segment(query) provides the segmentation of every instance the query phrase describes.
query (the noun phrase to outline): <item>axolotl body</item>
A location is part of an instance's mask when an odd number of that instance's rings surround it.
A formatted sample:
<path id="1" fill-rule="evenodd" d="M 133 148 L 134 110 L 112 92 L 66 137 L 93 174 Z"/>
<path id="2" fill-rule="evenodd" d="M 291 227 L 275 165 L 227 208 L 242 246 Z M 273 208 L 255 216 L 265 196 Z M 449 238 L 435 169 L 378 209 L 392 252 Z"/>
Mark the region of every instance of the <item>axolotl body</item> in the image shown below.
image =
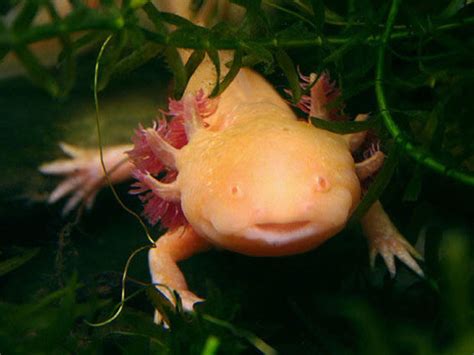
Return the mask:
<path id="1" fill-rule="evenodd" d="M 281 256 L 306 252 L 313 249 L 342 230 L 361 199 L 361 181 L 373 174 L 382 164 L 383 154 L 378 150 L 364 161 L 355 164 L 351 152 L 360 147 L 366 133 L 340 135 L 314 127 L 308 120 L 299 120 L 289 105 L 264 78 L 251 69 L 243 68 L 224 92 L 216 99 L 207 98 L 216 80 L 216 71 L 210 59 L 206 58 L 194 73 L 181 100 L 170 103 L 171 123 L 162 121 L 151 128 L 140 127 L 134 139 L 135 144 L 105 148 L 104 161 L 113 184 L 135 176 L 137 180 L 135 193 L 141 193 L 149 218 L 155 222 L 161 218 L 170 229 L 158 239 L 149 253 L 149 264 L 153 282 L 164 293 L 173 302 L 172 289 L 179 293 L 185 309 L 190 311 L 200 298 L 189 290 L 177 262 L 214 246 L 253 256 Z M 62 149 L 74 158 L 45 164 L 39 169 L 44 173 L 68 176 L 49 197 L 51 203 L 74 191 L 65 209 L 71 210 L 82 200 L 91 205 L 96 192 L 105 184 L 97 150 L 87 150 L 63 144 Z M 395 255 L 419 275 L 423 273 L 412 256 L 419 257 L 419 253 L 401 236 L 377 200 L 362 219 L 363 230 L 368 239 L 372 263 L 378 252 L 382 255 L 391 274 L 395 274 Z M 331 113 L 326 108 L 328 78 L 324 74 L 312 88 L 305 104 L 309 115 L 330 119 Z M 233 58 L 229 52 L 221 52 L 221 62 L 225 63 Z M 165 172 L 165 178 L 157 178 L 160 172 Z M 357 119 L 364 119 L 367 115 L 359 115 Z M 228 69 L 222 65 L 223 74 Z M 161 319 L 157 312 L 156 321 Z"/>

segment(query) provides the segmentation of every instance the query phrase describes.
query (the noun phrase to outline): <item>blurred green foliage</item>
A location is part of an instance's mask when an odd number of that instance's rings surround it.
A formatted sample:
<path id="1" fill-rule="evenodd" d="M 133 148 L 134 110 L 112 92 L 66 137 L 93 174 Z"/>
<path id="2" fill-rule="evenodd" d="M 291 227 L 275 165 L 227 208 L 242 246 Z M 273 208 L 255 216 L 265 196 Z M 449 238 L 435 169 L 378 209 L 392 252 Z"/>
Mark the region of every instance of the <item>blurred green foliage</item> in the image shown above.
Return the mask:
<path id="1" fill-rule="evenodd" d="M 473 168 L 474 6 L 470 0 L 395 2 L 368 0 L 329 1 L 303 0 L 232 1 L 246 10 L 240 24 L 218 24 L 209 29 L 200 28 L 178 17 L 162 13 L 147 1 L 123 1 L 121 7 L 104 0 L 100 11 L 87 9 L 81 1 L 70 1 L 74 9 L 65 19 L 57 16 L 50 0 L 2 1 L 0 11 L 5 16 L 0 26 L 0 56 L 15 52 L 29 77 L 42 91 L 33 87 L 23 77 L 0 80 L 0 139 L 2 146 L 2 176 L 0 180 L 2 238 L 0 244 L 0 353 L 5 354 L 123 353 L 216 354 L 265 353 L 382 354 L 471 354 L 474 350 L 473 188 L 471 182 Z M 119 319 L 102 327 L 93 328 L 85 323 L 107 319 L 120 300 L 122 268 L 131 252 L 147 242 L 139 225 L 117 205 L 109 192 L 102 192 L 93 211 L 76 221 L 63 221 L 56 208 L 42 203 L 55 183 L 36 172 L 39 163 L 58 157 L 57 141 L 96 146 L 92 87 L 96 47 L 112 33 L 113 37 L 104 55 L 100 79 L 101 123 L 106 145 L 127 141 L 139 121 L 147 125 L 155 117 L 157 108 L 166 105 L 166 85 L 173 77 L 174 95 L 179 96 L 205 52 L 217 62 L 216 51 L 223 48 L 236 50 L 231 72 L 216 85 L 215 94 L 224 89 L 240 65 L 250 65 L 263 73 L 278 89 L 289 86 L 298 98 L 297 67 L 304 73 L 328 70 L 341 88 L 347 113 L 372 112 L 370 124 L 391 156 L 369 190 L 364 205 L 380 195 L 399 228 L 425 255 L 426 280 L 421 280 L 401 266 L 395 279 L 391 279 L 381 262 L 374 271 L 369 269 L 366 246 L 356 223 L 318 249 L 304 255 L 285 258 L 251 258 L 222 251 L 199 255 L 181 264 L 192 289 L 207 299 L 194 316 L 167 311 L 172 331 L 155 326 L 152 321 L 153 306 L 167 307 L 149 284 L 145 252 L 133 260 L 126 286 L 128 299 Z M 27 45 L 48 38 L 58 38 L 63 48 L 55 66 L 47 67 Z M 355 122 L 333 122 L 321 128 L 342 132 L 360 129 Z M 48 10 L 53 21 L 42 25 L 33 24 L 33 18 L 40 9 Z M 194 52 L 187 64 L 177 59 L 177 48 L 190 47 Z M 127 186 L 119 186 L 118 192 L 133 209 L 139 211 L 137 200 L 127 196 Z M 427 157 L 442 163 L 437 175 L 425 167 Z M 142 26 L 141 15 L 153 21 L 152 29 Z M 467 179 L 449 179 L 453 170 L 466 175 Z M 393 134 L 393 123 L 402 133 Z M 12 15 L 19 3 L 23 9 Z M 169 31 L 167 23 L 177 27 Z"/>

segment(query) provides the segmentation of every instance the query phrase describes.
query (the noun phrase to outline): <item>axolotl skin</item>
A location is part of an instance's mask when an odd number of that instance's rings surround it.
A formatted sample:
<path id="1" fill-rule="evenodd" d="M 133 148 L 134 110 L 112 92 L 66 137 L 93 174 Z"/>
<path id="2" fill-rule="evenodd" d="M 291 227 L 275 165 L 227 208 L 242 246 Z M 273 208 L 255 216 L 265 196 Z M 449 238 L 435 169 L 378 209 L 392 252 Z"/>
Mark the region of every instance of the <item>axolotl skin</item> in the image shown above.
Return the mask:
<path id="1" fill-rule="evenodd" d="M 314 127 L 306 120 L 299 120 L 290 106 L 263 77 L 251 69 L 242 68 L 230 85 L 217 99 L 207 98 L 216 80 L 216 70 L 207 57 L 193 74 L 181 101 L 171 101 L 169 109 L 170 122 L 160 121 L 151 128 L 139 128 L 132 144 L 104 149 L 104 161 L 113 184 L 136 177 L 135 192 L 141 194 L 148 219 L 154 223 L 161 219 L 169 228 L 149 251 L 149 265 L 153 282 L 164 294 L 173 302 L 169 288 L 179 292 L 185 310 L 191 311 L 195 303 L 203 300 L 189 290 L 177 262 L 214 246 L 252 256 L 280 256 L 302 253 L 312 250 L 342 230 L 361 199 L 361 182 L 379 169 L 383 161 L 383 153 L 376 151 L 364 161 L 355 163 L 351 153 L 361 146 L 366 133 L 340 135 Z M 46 163 L 39 169 L 46 174 L 66 175 L 66 179 L 51 193 L 49 201 L 54 202 L 73 191 L 65 211 L 71 210 L 82 200 L 91 205 L 95 194 L 105 183 L 97 152 L 62 144 L 62 149 L 74 159 Z M 422 271 L 412 256 L 420 257 L 416 250 L 401 236 L 377 200 L 360 221 L 369 243 L 370 257 L 372 264 L 377 254 L 381 254 L 391 274 L 395 276 L 395 256 L 421 276 Z M 322 75 L 303 104 L 311 116 L 330 119 L 332 113 L 327 109 L 329 81 L 327 75 Z M 231 53 L 221 52 L 221 62 L 225 63 L 232 59 Z M 367 115 L 358 115 L 357 120 L 365 119 Z M 161 321 L 160 315 L 156 313 L 155 321 Z M 165 178 L 157 177 L 165 171 Z M 227 70 L 223 64 L 222 73 Z"/>

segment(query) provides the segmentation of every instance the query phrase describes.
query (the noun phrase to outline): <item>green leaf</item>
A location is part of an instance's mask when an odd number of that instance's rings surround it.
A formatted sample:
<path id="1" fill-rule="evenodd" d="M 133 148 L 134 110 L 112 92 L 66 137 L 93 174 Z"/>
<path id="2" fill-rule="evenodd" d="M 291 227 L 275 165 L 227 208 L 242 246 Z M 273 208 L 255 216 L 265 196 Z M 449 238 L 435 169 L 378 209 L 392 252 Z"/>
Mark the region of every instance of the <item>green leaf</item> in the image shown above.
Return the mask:
<path id="1" fill-rule="evenodd" d="M 160 15 L 163 20 L 168 23 L 174 25 L 178 27 L 186 27 L 190 29 L 193 29 L 201 27 L 194 24 L 194 23 L 187 19 L 183 17 L 177 15 L 173 13 L 164 12 L 160 12 Z"/>
<path id="2" fill-rule="evenodd" d="M 265 16 L 263 11 L 260 10 L 261 5 L 261 1 L 244 0 L 244 1 L 235 2 L 247 9 L 246 13 L 242 21 L 238 31 L 242 34 L 248 37 L 252 38 L 256 37 L 260 35 L 268 35 L 270 32 L 270 28 L 268 20 Z"/>
<path id="3" fill-rule="evenodd" d="M 146 4 L 150 2 L 150 0 L 128 0 L 128 4 L 127 4 L 129 8 L 134 9 L 140 8 L 144 6 Z"/>
<path id="4" fill-rule="evenodd" d="M 272 52 L 268 50 L 264 47 L 256 44 L 252 44 L 252 46 L 242 46 L 243 50 L 245 50 L 246 54 L 242 60 L 242 66 L 253 66 L 259 63 L 263 63 L 265 66 L 267 71 L 273 66 L 274 60 Z"/>
<path id="5" fill-rule="evenodd" d="M 166 26 L 163 22 L 160 11 L 150 2 L 147 2 L 142 8 L 144 12 L 145 12 L 147 16 L 153 24 L 158 32 L 163 35 L 168 33 Z"/>
<path id="6" fill-rule="evenodd" d="M 30 26 L 37 14 L 39 7 L 39 1 L 27 1 L 22 8 L 19 14 L 15 19 L 12 27 L 14 31 L 20 32 L 26 30 Z"/>
<path id="7" fill-rule="evenodd" d="M 308 26 L 301 22 L 295 22 L 290 26 L 276 33 L 276 38 L 279 40 L 292 40 L 296 38 L 310 38 L 315 37 L 315 33 L 309 30 L 308 31 Z"/>
<path id="8" fill-rule="evenodd" d="M 167 333 L 162 327 L 154 323 L 149 313 L 143 313 L 128 307 L 123 310 L 121 317 L 117 321 L 110 325 L 106 331 L 105 335 L 131 337 L 143 337 L 148 339 L 155 344 L 159 345 L 162 351 L 165 351 L 165 345 L 162 338 L 166 337 Z"/>
<path id="9" fill-rule="evenodd" d="M 443 18 L 441 19 L 453 17 L 455 15 L 465 6 L 465 0 L 451 0 L 449 3 L 439 15 L 439 18 Z"/>
<path id="10" fill-rule="evenodd" d="M 44 88 L 48 93 L 54 97 L 56 97 L 60 94 L 60 90 L 58 82 L 55 79 L 48 71 L 47 69 L 43 67 L 39 61 L 31 51 L 26 47 L 17 47 L 15 50 L 16 55 L 24 67 L 27 71 L 32 81 L 37 85 Z"/>
<path id="11" fill-rule="evenodd" d="M 220 84 L 219 92 L 218 92 L 214 95 L 218 96 L 219 95 L 226 89 L 236 76 L 242 66 L 242 55 L 241 51 L 237 50 L 238 51 L 235 51 L 232 63 L 228 72 Z M 213 96 L 212 93 L 211 96 Z"/>
<path id="12" fill-rule="evenodd" d="M 254 334 L 249 331 L 242 329 L 236 327 L 230 323 L 207 314 L 203 314 L 202 317 L 206 321 L 227 329 L 237 336 L 241 337 L 245 339 L 257 349 L 266 355 L 276 355 L 277 351 L 260 338 Z"/>
<path id="13" fill-rule="evenodd" d="M 122 74 L 127 74 L 143 65 L 152 59 L 158 56 L 159 53 L 163 51 L 163 46 L 157 45 L 153 43 L 146 43 L 125 57 L 119 60 L 114 69 L 113 74 L 113 78 Z"/>
<path id="14" fill-rule="evenodd" d="M 292 101 L 295 103 L 299 102 L 301 95 L 301 89 L 299 81 L 299 77 L 293 62 L 286 52 L 280 49 L 276 53 L 276 59 L 279 65 L 283 71 L 288 80 L 289 84 L 292 94 Z"/>
<path id="15" fill-rule="evenodd" d="M 322 119 L 315 117 L 310 117 L 310 121 L 315 127 L 330 131 L 335 133 L 342 134 L 347 134 L 365 131 L 372 128 L 376 127 L 380 122 L 375 118 L 368 120 L 359 122 L 353 121 L 330 121 Z"/>
<path id="16" fill-rule="evenodd" d="M 195 50 L 188 59 L 185 66 L 188 80 L 193 74 L 199 65 L 201 64 L 205 57 L 205 51 L 203 50 Z"/>
<path id="17" fill-rule="evenodd" d="M 186 69 L 182 60 L 181 56 L 178 51 L 175 47 L 167 47 L 163 53 L 166 61 L 174 76 L 174 86 L 175 84 L 173 95 L 176 98 L 180 98 L 184 92 L 186 86 L 187 80 L 187 74 Z"/>
<path id="18" fill-rule="evenodd" d="M 216 354 L 220 344 L 220 340 L 215 336 L 212 335 L 207 338 L 207 339 L 203 349 L 201 353 L 201 355 L 214 355 Z"/>
<path id="19" fill-rule="evenodd" d="M 71 51 L 76 52 L 84 47 L 91 47 L 104 41 L 104 34 L 99 32 L 89 32 L 78 38 L 71 43 Z M 65 60 L 67 53 L 64 47 L 57 58 L 59 62 Z"/>
<path id="20" fill-rule="evenodd" d="M 325 19 L 327 22 L 328 23 L 333 24 L 337 24 L 341 23 L 345 21 L 344 17 L 341 16 L 337 13 L 327 8 L 325 8 Z"/>
<path id="21" fill-rule="evenodd" d="M 238 51 L 235 51 L 233 60 L 229 70 L 222 81 L 219 85 L 215 87 L 210 96 L 210 97 L 214 97 L 220 95 L 229 85 L 233 80 L 238 73 L 242 65 L 242 56 L 241 51 L 236 50 Z"/>
<path id="22" fill-rule="evenodd" d="M 209 30 L 201 27 L 189 28 L 191 27 L 182 27 L 175 30 L 169 34 L 169 42 L 171 46 L 174 43 L 180 43 L 190 41 L 194 43 L 199 44 L 200 48 L 198 49 L 209 49 L 211 46 L 209 34 Z"/>
<path id="23" fill-rule="evenodd" d="M 39 253 L 40 248 L 33 248 L 35 249 L 30 249 L 25 251 L 20 255 L 16 256 L 4 261 L 0 262 L 0 277 L 20 267 L 26 263 Z"/>
<path id="24" fill-rule="evenodd" d="M 400 146 L 394 143 L 383 166 L 370 186 L 367 192 L 352 215 L 349 221 L 351 225 L 358 222 L 365 214 L 372 205 L 373 203 L 377 201 L 389 183 L 397 165 L 400 151 Z"/>
<path id="25" fill-rule="evenodd" d="M 149 286 L 146 291 L 147 295 L 154 307 L 162 316 L 165 323 L 171 326 L 170 319 L 171 315 L 176 313 L 176 309 L 172 303 L 154 286 Z"/>
<path id="26" fill-rule="evenodd" d="M 355 47 L 359 45 L 367 38 L 367 34 L 364 32 L 358 34 L 354 34 L 349 41 L 340 46 L 335 50 L 330 53 L 327 57 L 322 60 L 322 65 L 327 65 L 328 63 L 335 62 L 339 60 L 343 57 L 344 54 L 348 53 L 348 51 Z"/>
<path id="27" fill-rule="evenodd" d="M 220 92 L 219 85 L 220 87 L 220 80 L 221 70 L 220 65 L 221 67 L 220 61 L 220 57 L 218 51 L 212 48 L 207 50 L 207 53 L 216 70 L 216 82 L 214 88 L 213 88 L 211 96 L 215 96 L 214 93 Z"/>

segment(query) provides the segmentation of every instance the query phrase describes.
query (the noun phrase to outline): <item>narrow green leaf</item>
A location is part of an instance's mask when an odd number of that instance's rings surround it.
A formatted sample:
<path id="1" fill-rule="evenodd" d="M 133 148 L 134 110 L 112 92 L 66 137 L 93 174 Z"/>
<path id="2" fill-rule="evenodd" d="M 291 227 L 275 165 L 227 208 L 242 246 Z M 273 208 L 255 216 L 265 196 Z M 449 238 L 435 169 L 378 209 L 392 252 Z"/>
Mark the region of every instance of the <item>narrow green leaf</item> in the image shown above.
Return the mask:
<path id="1" fill-rule="evenodd" d="M 176 309 L 170 301 L 154 286 L 147 287 L 146 293 L 152 304 L 155 308 L 161 315 L 166 323 L 171 326 L 170 321 L 170 316 L 175 313 L 176 313 Z"/>
<path id="2" fill-rule="evenodd" d="M 164 52 L 164 56 L 168 65 L 174 76 L 175 86 L 173 96 L 176 98 L 180 98 L 184 92 L 186 86 L 187 80 L 186 68 L 185 67 L 181 57 L 177 49 L 173 47 L 167 47 Z"/>
<path id="3" fill-rule="evenodd" d="M 271 34 L 269 22 L 265 14 L 261 9 L 261 0 L 246 0 L 242 1 L 234 1 L 247 9 L 244 17 L 240 24 L 239 33 L 244 34 L 250 38 L 258 36 L 265 36 Z"/>
<path id="4" fill-rule="evenodd" d="M 156 30 L 161 34 L 167 34 L 168 32 L 167 28 L 163 22 L 160 11 L 150 2 L 147 2 L 142 8 L 146 14 L 147 16 L 154 25 Z"/>
<path id="5" fill-rule="evenodd" d="M 38 11 L 39 7 L 39 1 L 27 1 L 24 5 L 20 12 L 15 19 L 12 27 L 14 31 L 23 31 L 27 29 L 31 24 L 35 17 Z"/>
<path id="6" fill-rule="evenodd" d="M 312 27 L 316 27 L 315 26 L 312 21 L 307 18 L 298 12 L 292 10 L 285 7 L 279 5 L 268 0 L 264 0 L 264 5 L 269 6 L 279 10 L 285 13 L 289 14 L 303 22 L 304 22 Z"/>
<path id="7" fill-rule="evenodd" d="M 2 276 L 18 268 L 30 260 L 35 256 L 37 255 L 40 249 L 38 248 L 33 248 L 35 249 L 31 249 L 27 250 L 20 255 L 11 258 L 4 261 L 0 262 L 0 276 Z"/>
<path id="8" fill-rule="evenodd" d="M 103 42 L 104 38 L 104 34 L 102 33 L 93 32 L 89 32 L 78 38 L 71 43 L 71 51 L 76 52 L 82 48 L 86 46 L 90 46 L 92 47 L 96 44 Z M 62 61 L 65 60 L 66 53 L 64 49 L 60 52 L 60 53 L 58 57 L 58 61 Z"/>
<path id="9" fill-rule="evenodd" d="M 306 25 L 300 21 L 299 21 L 277 32 L 274 36 L 279 40 L 291 40 L 297 38 L 310 38 L 315 37 L 314 29 L 310 31 Z"/>
<path id="10" fill-rule="evenodd" d="M 339 24 L 344 22 L 345 21 L 344 17 L 333 11 L 327 8 L 325 8 L 325 21 L 326 19 L 327 23 L 334 24 Z"/>
<path id="11" fill-rule="evenodd" d="M 210 97 L 214 97 L 220 95 L 229 85 L 233 80 L 238 73 L 242 65 L 242 55 L 241 51 L 237 50 L 234 54 L 234 57 L 230 68 L 228 72 L 225 76 L 221 83 L 217 86 L 214 89 L 210 96 Z M 218 90 L 215 89 L 217 88 Z"/>
<path id="12" fill-rule="evenodd" d="M 143 7 L 146 3 L 147 3 L 151 0 L 131 0 L 130 3 L 130 8 L 135 9 Z"/>
<path id="13" fill-rule="evenodd" d="M 229 330 L 235 335 L 241 337 L 245 339 L 257 349 L 266 355 L 276 355 L 277 351 L 272 347 L 260 338 L 251 332 L 244 329 L 240 329 L 236 327 L 230 323 L 207 314 L 203 314 L 202 317 L 206 321 L 214 324 Z"/>
<path id="14" fill-rule="evenodd" d="M 213 64 L 215 68 L 216 72 L 216 82 L 211 94 L 211 96 L 215 96 L 212 94 L 219 92 L 220 90 L 219 85 L 220 87 L 220 74 L 221 76 L 220 59 L 219 54 L 217 50 L 213 48 L 207 49 L 207 53 Z"/>
<path id="15" fill-rule="evenodd" d="M 315 127 L 330 131 L 335 133 L 342 134 L 347 134 L 365 131 L 369 129 L 373 128 L 380 122 L 376 119 L 372 118 L 369 120 L 357 122 L 355 121 L 330 121 L 322 119 L 315 117 L 310 117 L 310 121 Z"/>
<path id="16" fill-rule="evenodd" d="M 163 20 L 168 23 L 174 25 L 178 27 L 187 27 L 192 28 L 199 27 L 189 20 L 183 17 L 177 15 L 173 13 L 164 12 L 160 12 L 160 15 Z"/>
<path id="17" fill-rule="evenodd" d="M 205 57 L 205 51 L 203 50 L 195 50 L 188 59 L 185 66 L 187 78 L 187 82 L 189 80 L 194 73 L 198 66 L 201 64 Z"/>
<path id="18" fill-rule="evenodd" d="M 148 62 L 150 60 L 156 57 L 159 53 L 163 51 L 163 46 L 157 45 L 153 43 L 147 43 L 125 57 L 119 60 L 115 66 L 113 73 L 113 77 L 123 74 L 129 73 Z"/>
<path id="19" fill-rule="evenodd" d="M 444 10 L 440 13 L 439 18 L 449 18 L 457 14 L 465 5 L 466 1 L 464 0 L 451 0 Z"/>
<path id="20" fill-rule="evenodd" d="M 354 34 L 349 41 L 340 46 L 335 50 L 331 52 L 328 56 L 323 59 L 322 62 L 323 65 L 327 65 L 328 63 L 335 62 L 341 58 L 345 54 L 350 50 L 355 47 L 361 44 L 368 35 L 364 32 L 362 32 L 358 34 Z"/>
<path id="21" fill-rule="evenodd" d="M 382 168 L 377 175 L 377 176 L 370 186 L 367 192 L 361 201 L 352 215 L 350 219 L 348 224 L 353 224 L 357 222 L 361 219 L 376 200 L 378 200 L 381 195 L 390 181 L 393 174 L 397 165 L 400 151 L 400 146 L 394 143 Z"/>
<path id="22" fill-rule="evenodd" d="M 289 84 L 292 94 L 292 101 L 295 103 L 299 102 L 301 95 L 301 89 L 297 72 L 292 60 L 285 51 L 279 49 L 276 53 L 276 58 L 279 65 L 283 71 L 288 80 Z"/>
<path id="23" fill-rule="evenodd" d="M 215 336 L 212 335 L 207 338 L 207 339 L 203 349 L 201 353 L 201 355 L 215 355 L 220 345 L 220 340 Z"/>
<path id="24" fill-rule="evenodd" d="M 196 48 L 201 49 L 208 49 L 212 47 L 209 30 L 201 27 L 189 28 L 191 27 L 182 27 L 175 30 L 169 34 L 169 44 L 172 45 L 175 43 L 191 42 L 196 44 Z"/>
<path id="25" fill-rule="evenodd" d="M 59 84 L 49 72 L 43 67 L 39 61 L 29 49 L 25 47 L 18 47 L 15 49 L 15 53 L 25 69 L 26 69 L 32 81 L 37 85 L 44 88 L 48 93 L 54 97 L 58 96 L 60 92 Z"/>
<path id="26" fill-rule="evenodd" d="M 248 54 L 242 58 L 242 66 L 252 66 L 258 63 L 262 63 L 266 66 L 267 70 L 273 65 L 274 61 L 272 52 L 261 46 L 257 44 L 253 44 L 252 46 L 242 46 L 242 49 Z"/>
<path id="27" fill-rule="evenodd" d="M 60 96 L 66 96 L 71 90 L 75 80 L 76 76 L 76 67 L 75 52 L 73 51 L 72 42 L 70 36 L 66 33 L 61 33 L 59 38 L 63 47 L 61 61 L 57 61 L 60 67 L 61 79 L 61 86 Z M 54 22 L 58 24 L 62 21 L 53 3 L 47 3 L 46 6 L 49 13 Z"/>

